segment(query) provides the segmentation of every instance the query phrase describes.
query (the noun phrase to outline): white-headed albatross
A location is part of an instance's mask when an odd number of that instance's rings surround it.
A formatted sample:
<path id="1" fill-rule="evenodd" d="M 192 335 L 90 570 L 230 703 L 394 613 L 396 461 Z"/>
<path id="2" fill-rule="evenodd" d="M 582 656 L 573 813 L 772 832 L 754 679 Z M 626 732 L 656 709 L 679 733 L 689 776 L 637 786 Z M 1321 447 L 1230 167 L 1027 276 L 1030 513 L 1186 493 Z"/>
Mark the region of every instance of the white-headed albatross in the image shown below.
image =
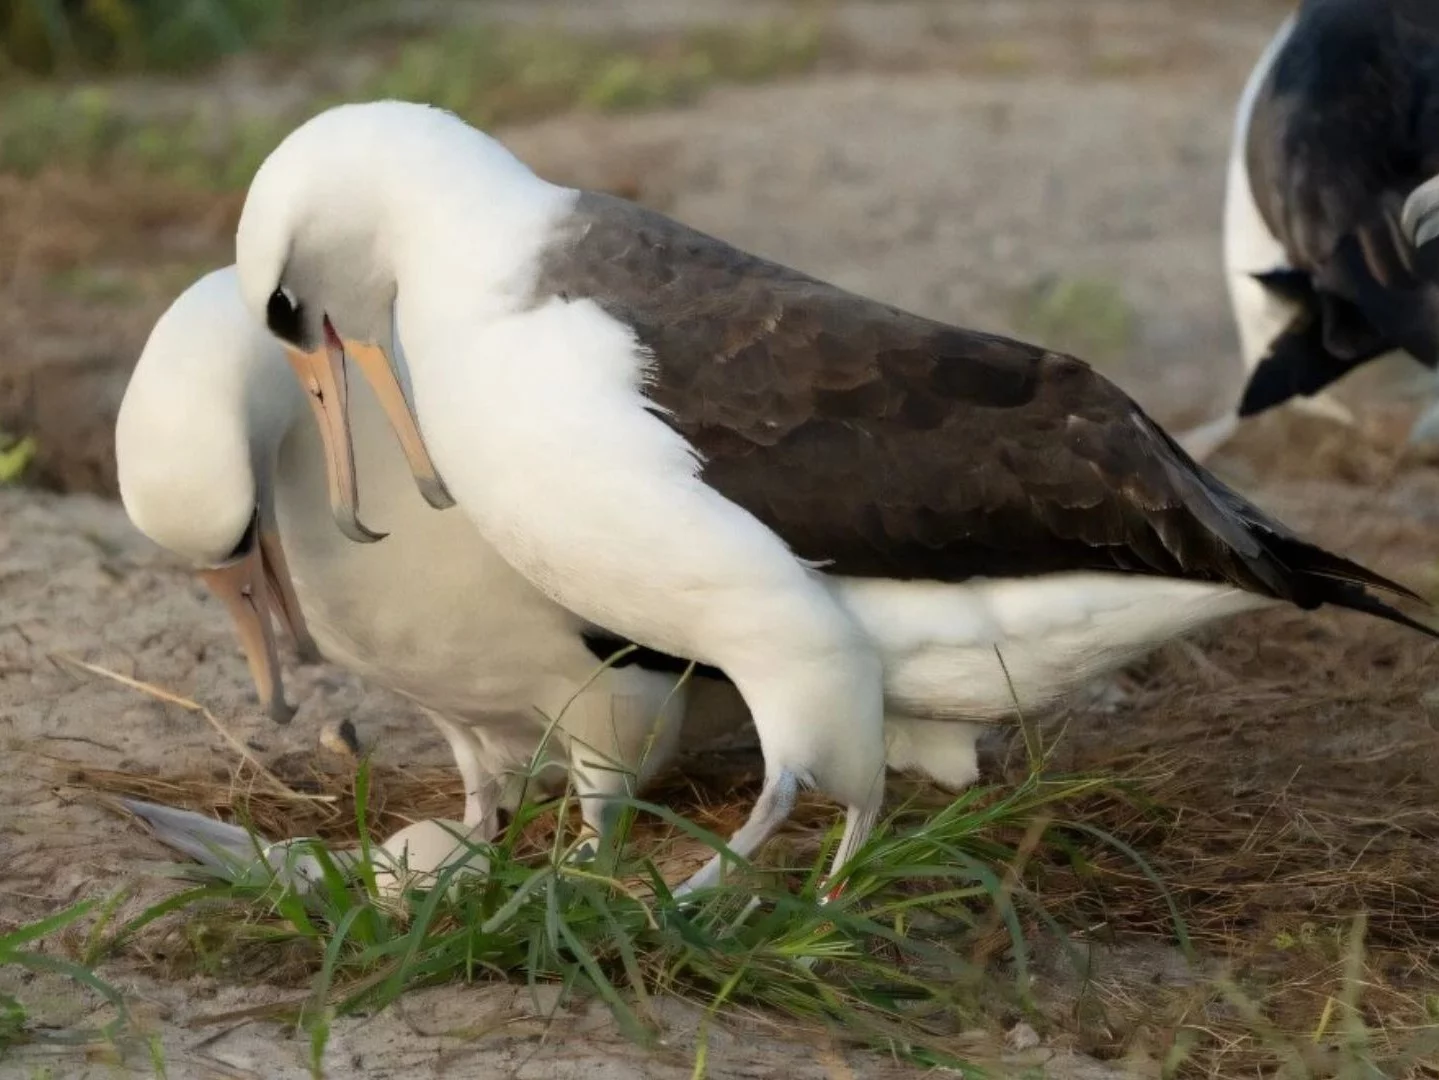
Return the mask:
<path id="1" fill-rule="evenodd" d="M 645 780 L 673 756 L 687 704 L 707 703 L 709 725 L 744 724 L 744 709 L 732 694 L 691 694 L 695 684 L 675 685 L 687 664 L 639 650 L 596 677 L 599 664 L 623 645 L 550 601 L 501 559 L 463 515 L 436 513 L 422 502 L 380 404 L 363 380 L 350 388 L 349 415 L 363 505 L 392 531 L 384 545 L 353 544 L 337 533 L 327 506 L 325 447 L 279 344 L 243 306 L 233 266 L 203 276 L 179 296 L 155 324 L 127 387 L 117 420 L 116 449 L 121 497 L 134 524 L 151 539 L 191 562 L 224 599 L 238 629 L 258 689 L 273 717 L 288 719 L 269 616 L 273 610 L 308 643 L 311 630 L 324 656 L 423 705 L 451 745 L 466 786 L 465 824 L 493 836 L 508 775 L 529 765 L 550 718 L 559 716 L 556 759 L 570 760 L 587 824 L 604 828 L 605 796 L 625 793 L 628 772 Z M 357 481 L 346 461 L 344 482 Z"/>
<path id="2" fill-rule="evenodd" d="M 1426 630 L 1369 594 L 1364 586 L 1414 596 L 1376 573 L 1307 543 L 1201 469 L 1120 390 L 1075 358 L 914 316 L 757 258 L 638 205 L 543 182 L 495 140 L 438 108 L 383 102 L 333 108 L 294 130 L 264 162 L 250 186 L 237 235 L 237 265 L 247 305 L 279 337 L 320 407 L 329 439 L 344 438 L 332 386 L 348 354 L 380 385 L 409 384 L 422 437 L 449 492 L 505 559 L 557 602 L 625 639 L 715 666 L 733 680 L 753 715 L 766 762 L 765 787 L 730 847 L 748 855 L 788 816 L 801 785 L 813 785 L 848 807 L 836 869 L 869 833 L 882 797 L 885 699 L 930 725 L 908 739 L 929 758 L 944 750 L 942 721 L 1012 708 L 1011 683 L 993 655 L 1001 652 L 1021 696 L 1043 699 L 1204 621 L 1275 601 L 1346 606 Z M 681 888 L 714 882 L 718 856 Z"/>
<path id="3" fill-rule="evenodd" d="M 1225 271 L 1247 379 L 1234 411 L 1179 437 L 1184 447 L 1201 460 L 1227 441 L 1242 419 L 1292 400 L 1296 407 L 1351 424 L 1353 414 L 1324 390 L 1350 372 L 1381 357 L 1405 356 L 1424 397 L 1433 399 L 1439 352 L 1439 282 L 1415 270 L 1413 253 L 1400 228 L 1400 212 L 1408 195 L 1439 172 L 1439 6 L 1428 0 L 1306 0 L 1286 19 L 1255 66 L 1239 102 L 1228 170 L 1224 228 Z M 1439 408 L 1431 405 L 1411 429 L 1410 442 L 1439 440 Z"/>

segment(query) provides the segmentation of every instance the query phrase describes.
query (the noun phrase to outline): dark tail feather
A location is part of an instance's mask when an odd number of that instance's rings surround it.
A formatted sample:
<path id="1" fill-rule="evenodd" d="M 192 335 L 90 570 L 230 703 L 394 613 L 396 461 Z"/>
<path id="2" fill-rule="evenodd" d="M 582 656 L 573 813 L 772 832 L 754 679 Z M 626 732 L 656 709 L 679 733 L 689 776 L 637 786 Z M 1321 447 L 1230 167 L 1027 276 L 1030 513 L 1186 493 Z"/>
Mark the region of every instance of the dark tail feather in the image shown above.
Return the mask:
<path id="1" fill-rule="evenodd" d="M 1428 605 L 1428 601 L 1414 591 L 1355 562 L 1295 537 L 1275 535 L 1265 536 L 1265 546 L 1290 568 L 1307 576 L 1317 577 L 1361 587 L 1371 587 L 1393 595 Z"/>
<path id="2" fill-rule="evenodd" d="M 1439 639 L 1439 629 L 1424 624 L 1408 616 L 1366 592 L 1360 587 L 1345 582 L 1327 582 L 1328 590 L 1320 602 L 1372 615 L 1417 631 L 1433 638 Z"/>
<path id="3" fill-rule="evenodd" d="M 1428 626 L 1406 615 L 1367 592 L 1366 586 L 1430 606 L 1424 598 L 1410 589 L 1349 560 L 1299 539 L 1271 534 L 1265 537 L 1265 546 L 1275 558 L 1285 564 L 1297 580 L 1295 594 L 1292 598 L 1299 606 L 1309 608 L 1329 604 L 1373 615 L 1439 639 L 1439 628 Z"/>
<path id="4" fill-rule="evenodd" d="M 1160 459 L 1172 458 L 1171 476 L 1182 490 L 1189 488 L 1188 506 L 1233 554 L 1240 557 L 1255 579 L 1243 586 L 1310 610 L 1328 603 L 1378 617 L 1439 639 L 1439 629 L 1421 623 L 1366 592 L 1367 587 L 1419 603 L 1432 611 L 1433 605 L 1413 590 L 1344 557 L 1301 539 L 1192 459 L 1176 441 L 1158 425 L 1150 424 L 1148 429 L 1163 446 Z"/>

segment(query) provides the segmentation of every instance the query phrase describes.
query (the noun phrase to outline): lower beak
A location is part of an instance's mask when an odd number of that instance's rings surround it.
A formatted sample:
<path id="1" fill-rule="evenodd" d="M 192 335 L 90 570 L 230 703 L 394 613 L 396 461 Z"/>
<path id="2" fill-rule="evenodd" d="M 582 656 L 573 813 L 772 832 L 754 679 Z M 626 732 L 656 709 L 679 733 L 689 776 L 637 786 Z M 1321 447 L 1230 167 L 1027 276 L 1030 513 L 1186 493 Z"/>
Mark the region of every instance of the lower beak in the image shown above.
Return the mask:
<path id="1" fill-rule="evenodd" d="M 272 524 L 262 527 L 259 536 L 259 546 L 269 597 L 295 646 L 299 659 L 304 663 L 315 663 L 321 659 L 319 649 L 310 633 L 296 594 L 278 532 Z"/>
<path id="2" fill-rule="evenodd" d="M 377 397 L 399 442 L 421 494 L 428 504 L 437 509 L 451 508 L 455 504 L 431 459 L 418 429 L 416 421 L 387 357 L 379 347 L 345 340 L 342 344 L 344 354 L 357 366 Z"/>
<path id="3" fill-rule="evenodd" d="M 310 353 L 289 347 L 285 354 L 306 392 L 320 429 L 326 457 L 327 477 L 332 516 L 342 533 L 353 542 L 370 543 L 383 539 L 386 534 L 371 531 L 360 522 L 357 509 L 358 497 L 352 438 L 349 426 L 345 356 L 338 339 L 331 340 L 327 324 L 327 342 Z"/>
<path id="4" fill-rule="evenodd" d="M 258 541 L 245 556 L 225 566 L 200 571 L 200 576 L 225 605 L 233 620 L 260 700 L 275 723 L 287 725 L 296 711 L 285 701 L 280 677 L 277 650 L 269 614 L 270 609 L 262 548 Z"/>

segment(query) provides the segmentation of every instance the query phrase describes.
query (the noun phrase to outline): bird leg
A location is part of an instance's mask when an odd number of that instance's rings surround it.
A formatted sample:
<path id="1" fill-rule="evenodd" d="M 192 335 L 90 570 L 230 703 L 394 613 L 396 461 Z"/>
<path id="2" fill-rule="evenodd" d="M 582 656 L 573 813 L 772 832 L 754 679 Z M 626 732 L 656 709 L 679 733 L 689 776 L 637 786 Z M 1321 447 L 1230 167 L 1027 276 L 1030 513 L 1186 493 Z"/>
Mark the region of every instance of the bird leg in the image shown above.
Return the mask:
<path id="1" fill-rule="evenodd" d="M 586 837 L 575 853 L 582 861 L 596 857 L 601 843 L 614 832 L 625 799 L 632 798 L 649 778 L 675 756 L 689 687 L 664 674 L 606 671 L 599 685 L 571 700 L 561 712 L 560 721 L 574 790 L 580 804 Z"/>
<path id="2" fill-rule="evenodd" d="M 632 778 L 618 766 L 588 761 L 576 761 L 571 774 L 576 797 L 579 801 L 583 826 L 582 841 L 573 853 L 576 861 L 590 861 L 598 856 L 601 842 L 613 832 L 621 807 L 619 800 L 632 794 Z M 573 746 L 570 753 L 576 754 L 581 751 Z"/>
<path id="3" fill-rule="evenodd" d="M 881 807 L 883 792 L 883 784 L 879 784 L 877 795 L 868 805 L 848 807 L 846 811 L 846 824 L 841 839 L 832 859 L 829 872 L 825 879 L 826 886 L 843 870 L 846 864 L 857 852 L 872 833 Z M 825 891 L 821 902 L 826 903 L 835 899 L 843 892 L 845 886 L 843 882 L 833 888 Z"/>
<path id="4" fill-rule="evenodd" d="M 495 839 L 499 832 L 499 806 L 502 794 L 502 783 L 481 762 L 479 746 L 466 727 L 430 710 L 425 711 L 449 744 L 465 786 L 466 799 L 463 823 L 475 836 L 487 840 Z"/>
<path id="5" fill-rule="evenodd" d="M 768 776 L 752 811 L 745 823 L 729 840 L 727 845 L 734 854 L 742 858 L 748 858 L 791 816 L 797 799 L 799 784 L 798 776 L 787 768 L 781 768 L 773 777 Z M 700 888 L 717 884 L 721 876 L 724 858 L 723 854 L 717 853 L 704 866 L 672 892 L 675 897 L 680 898 Z"/>

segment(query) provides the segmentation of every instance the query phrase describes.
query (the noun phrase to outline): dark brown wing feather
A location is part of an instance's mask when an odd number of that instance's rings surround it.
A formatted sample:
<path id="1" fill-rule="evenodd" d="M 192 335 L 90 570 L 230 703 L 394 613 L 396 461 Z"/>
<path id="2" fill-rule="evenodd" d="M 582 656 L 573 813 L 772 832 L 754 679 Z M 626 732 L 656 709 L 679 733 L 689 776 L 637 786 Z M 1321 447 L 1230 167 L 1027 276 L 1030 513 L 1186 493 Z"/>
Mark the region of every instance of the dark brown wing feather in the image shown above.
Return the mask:
<path id="1" fill-rule="evenodd" d="M 956 581 L 975 576 L 1017 576 L 1088 569 L 1146 573 L 1222 582 L 1311 606 L 1332 599 L 1318 579 L 1393 586 L 1362 568 L 1303 543 L 1192 462 L 1124 393 L 1077 359 L 1004 338 L 947 326 L 855 295 L 746 253 L 655 213 L 604 195 L 586 193 L 542 262 L 536 297 L 590 298 L 632 328 L 656 359 L 652 401 L 704 457 L 704 480 L 769 525 L 800 555 L 847 575 Z"/>

